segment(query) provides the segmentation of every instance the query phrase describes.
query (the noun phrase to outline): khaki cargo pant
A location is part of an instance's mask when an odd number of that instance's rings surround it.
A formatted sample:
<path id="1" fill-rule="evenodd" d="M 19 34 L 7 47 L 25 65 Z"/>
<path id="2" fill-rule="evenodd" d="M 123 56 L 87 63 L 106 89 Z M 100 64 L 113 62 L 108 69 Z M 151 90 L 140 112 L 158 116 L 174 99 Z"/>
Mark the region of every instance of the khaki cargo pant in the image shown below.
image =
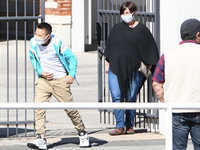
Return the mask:
<path id="1" fill-rule="evenodd" d="M 39 77 L 35 82 L 36 87 L 35 98 L 35 102 L 44 103 L 49 101 L 52 95 L 60 102 L 73 102 L 73 97 L 70 89 L 70 85 L 68 84 L 66 84 L 66 78 L 67 76 L 61 78 L 48 81 L 43 78 Z M 35 112 L 36 129 L 36 133 L 41 135 L 44 139 L 45 135 L 45 131 L 46 127 L 45 126 L 45 122 L 46 110 L 44 109 L 36 109 Z M 74 109 L 66 109 L 65 111 L 71 120 L 75 128 L 78 132 L 84 131 L 85 127 L 84 128 L 84 124 L 78 111 Z"/>

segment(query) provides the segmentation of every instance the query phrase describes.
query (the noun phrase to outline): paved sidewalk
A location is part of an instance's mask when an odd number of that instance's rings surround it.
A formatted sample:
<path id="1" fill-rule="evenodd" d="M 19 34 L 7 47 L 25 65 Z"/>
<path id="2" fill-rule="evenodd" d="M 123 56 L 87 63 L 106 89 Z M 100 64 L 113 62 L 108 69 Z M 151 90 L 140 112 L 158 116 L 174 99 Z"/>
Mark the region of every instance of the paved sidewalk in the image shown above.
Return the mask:
<path id="1" fill-rule="evenodd" d="M 128 149 L 134 146 L 134 148 L 138 147 L 139 149 L 142 147 L 146 147 L 145 149 L 150 146 L 151 148 L 155 146 L 155 142 L 157 146 L 159 146 L 162 150 L 164 147 L 164 137 L 160 135 L 156 134 L 148 133 L 143 133 L 131 135 L 110 136 L 106 133 L 96 133 L 92 134 L 89 134 L 90 138 L 90 147 L 87 149 L 116 149 L 114 150 L 120 149 L 124 149 L 128 148 Z M 58 150 L 67 149 L 80 149 L 78 145 L 79 141 L 78 136 L 74 135 L 68 135 L 66 136 L 47 136 L 47 139 L 48 149 Z M 31 137 L 23 138 L 25 137 L 20 137 L 18 138 L 6 138 L 0 139 L 0 149 L 5 148 L 5 147 L 10 150 L 15 150 L 12 148 L 17 147 L 21 150 L 29 149 L 26 145 L 28 141 L 32 141 L 36 138 Z"/>
<path id="2" fill-rule="evenodd" d="M 164 136 L 158 134 L 148 133 L 138 133 L 131 135 L 110 136 L 108 133 L 89 133 L 90 139 L 90 146 L 89 148 L 85 148 L 83 149 L 106 150 L 130 150 L 134 149 L 141 150 L 164 150 L 165 148 L 165 143 Z M 76 135 L 68 135 L 66 136 L 47 136 L 47 146 L 49 150 L 64 150 L 68 149 L 73 150 L 80 150 L 79 145 L 78 147 L 79 141 L 78 136 Z M 0 149 L 3 150 L 28 150 L 30 149 L 26 146 L 27 142 L 35 140 L 35 138 L 33 137 L 21 137 L 17 138 L 4 138 L 0 139 Z M 188 143 L 188 149 L 186 150 L 193 150 L 193 146 L 190 140 Z"/>

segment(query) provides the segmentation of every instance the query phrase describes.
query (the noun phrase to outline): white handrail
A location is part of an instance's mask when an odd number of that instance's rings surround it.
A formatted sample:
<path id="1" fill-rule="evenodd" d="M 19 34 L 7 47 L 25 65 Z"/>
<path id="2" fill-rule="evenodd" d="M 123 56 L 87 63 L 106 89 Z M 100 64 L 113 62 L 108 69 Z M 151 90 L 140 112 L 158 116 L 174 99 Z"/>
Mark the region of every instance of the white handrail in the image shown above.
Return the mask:
<path id="1" fill-rule="evenodd" d="M 17 102 L 19 103 L 13 102 L 7 102 L 9 103 L 0 102 L 0 109 L 166 109 L 170 107 L 173 109 L 199 109 L 200 111 L 200 103 L 93 103 L 89 102 L 69 103 L 62 103 L 54 102 L 44 103 L 26 102 L 27 103 L 21 102 Z"/>
<path id="2" fill-rule="evenodd" d="M 165 109 L 166 113 L 166 122 L 169 124 L 166 126 L 166 130 L 165 149 L 168 150 L 172 150 L 172 143 L 173 145 L 172 136 L 172 110 L 175 109 L 200 109 L 200 103 L 85 103 L 87 102 L 81 103 L 36 103 L 32 102 L 22 103 L 21 102 L 15 103 L 10 102 L 8 103 L 0 103 L 0 109 Z"/>

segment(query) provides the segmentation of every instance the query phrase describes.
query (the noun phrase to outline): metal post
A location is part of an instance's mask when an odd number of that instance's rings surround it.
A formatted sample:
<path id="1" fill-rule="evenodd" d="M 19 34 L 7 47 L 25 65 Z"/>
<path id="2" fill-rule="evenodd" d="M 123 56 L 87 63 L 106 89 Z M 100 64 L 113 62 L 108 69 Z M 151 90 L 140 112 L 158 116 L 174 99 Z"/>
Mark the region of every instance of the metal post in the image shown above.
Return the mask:
<path id="1" fill-rule="evenodd" d="M 158 46 L 158 51 L 160 56 L 160 0 L 156 1 L 154 1 L 155 15 L 155 32 L 156 30 L 155 35 L 155 40 Z"/>
<path id="2" fill-rule="evenodd" d="M 9 22 L 7 19 L 7 102 L 9 102 L 9 94 L 10 96 L 9 91 Z M 9 17 L 9 1 L 7 0 L 7 17 Z M 9 114 L 9 109 L 7 109 L 7 121 L 9 121 L 9 116 L 10 112 Z M 9 126 L 7 123 L 7 137 L 9 137 Z"/>
<path id="3" fill-rule="evenodd" d="M 15 23 L 16 31 L 16 102 L 18 102 L 18 22 L 16 19 Z M 18 0 L 16 0 L 15 4 L 16 14 L 15 16 L 17 19 L 18 15 Z M 18 109 L 16 109 L 16 120 L 18 123 Z M 16 124 L 16 135 L 18 138 L 18 124 Z"/>
<path id="4" fill-rule="evenodd" d="M 35 94 L 35 83 L 34 85 L 35 81 L 35 75 L 36 77 L 35 73 L 36 75 L 34 68 L 33 71 L 34 72 L 33 75 L 33 80 L 34 78 L 33 83 L 33 90 L 34 88 L 33 95 L 33 100 L 34 102 Z M 33 34 L 34 36 L 36 26 L 36 22 L 37 21 L 33 20 Z M 33 16 L 35 16 L 35 9 L 36 11 L 35 6 L 35 0 L 33 0 Z M 35 114 L 33 109 L 33 115 L 34 113 L 33 117 L 34 123 L 35 121 Z M 34 124 L 34 137 L 35 135 L 35 122 Z M 42 10 L 42 7 L 41 8 Z"/>
<path id="5" fill-rule="evenodd" d="M 41 0 L 41 15 L 42 17 L 41 22 L 45 22 L 45 0 Z"/>
<path id="6" fill-rule="evenodd" d="M 173 141 L 172 140 L 172 135 L 173 137 L 172 132 L 172 107 L 171 106 L 167 108 L 166 111 L 166 124 L 167 122 L 166 129 L 166 138 L 165 142 L 166 140 L 165 146 L 166 148 L 164 149 L 168 150 L 172 150 L 173 147 L 172 146 Z"/>
<path id="7" fill-rule="evenodd" d="M 25 19 L 24 22 L 24 43 L 25 55 L 24 53 L 25 61 L 24 59 L 25 63 L 25 69 L 24 67 L 25 71 L 25 74 L 24 79 L 25 77 L 24 81 L 25 79 L 25 92 L 24 90 L 25 94 L 25 102 L 27 102 L 27 66 L 26 68 L 27 64 L 26 54 L 27 56 L 26 49 L 26 44 L 27 36 L 26 38 L 27 34 L 27 25 L 26 27 L 27 23 Z M 26 0 L 24 0 L 24 15 L 26 18 Z M 25 109 L 25 122 L 27 122 L 27 109 Z M 25 138 L 27 135 L 27 124 L 25 124 Z"/>
<path id="8" fill-rule="evenodd" d="M 103 102 L 102 97 L 102 57 L 101 54 L 102 56 L 102 51 L 103 43 L 104 42 L 100 41 L 100 47 L 98 49 L 98 102 Z"/>
<path id="9" fill-rule="evenodd" d="M 101 49 L 103 45 L 101 44 L 103 44 L 101 40 L 103 39 L 100 39 L 99 38 L 98 53 L 97 55 L 98 59 L 98 102 L 102 102 L 102 60 L 101 53 Z M 102 26 L 102 16 L 99 12 L 99 10 L 97 15 L 97 17 L 99 25 L 100 33 L 96 33 L 99 34 L 100 34 L 100 38 L 102 37 L 102 32 L 101 34 Z M 103 8 L 102 7 L 102 5 L 101 0 L 98 0 L 97 3 L 98 6 L 96 7 L 99 9 Z"/>

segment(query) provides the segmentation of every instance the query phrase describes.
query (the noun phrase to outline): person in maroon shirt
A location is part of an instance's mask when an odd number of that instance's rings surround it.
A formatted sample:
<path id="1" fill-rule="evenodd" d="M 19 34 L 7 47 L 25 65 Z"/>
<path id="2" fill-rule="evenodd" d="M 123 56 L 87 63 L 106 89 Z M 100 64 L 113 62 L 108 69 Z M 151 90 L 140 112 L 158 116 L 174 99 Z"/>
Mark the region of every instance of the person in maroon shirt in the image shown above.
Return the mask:
<path id="1" fill-rule="evenodd" d="M 197 66 L 198 66 L 199 60 L 196 61 L 192 58 L 197 58 L 200 53 L 200 46 L 196 44 L 200 44 L 200 21 L 195 19 L 189 19 L 182 23 L 181 28 L 181 37 L 183 41 L 180 42 L 179 46 L 167 52 L 161 56 L 158 62 L 152 79 L 153 83 L 152 85 L 155 92 L 158 98 L 162 103 L 166 102 L 171 103 L 200 103 L 198 95 L 200 91 L 199 82 L 198 78 L 200 70 Z M 173 150 L 185 150 L 187 147 L 188 134 L 190 133 L 192 139 L 193 145 L 195 150 L 200 150 L 200 114 L 199 110 L 173 110 L 173 115 L 172 119 L 173 125 Z M 181 64 L 183 66 L 177 66 L 177 64 Z M 165 82 L 165 89 L 163 86 Z M 187 84 L 190 83 L 191 87 Z M 183 71 L 186 70 L 186 72 Z"/>

